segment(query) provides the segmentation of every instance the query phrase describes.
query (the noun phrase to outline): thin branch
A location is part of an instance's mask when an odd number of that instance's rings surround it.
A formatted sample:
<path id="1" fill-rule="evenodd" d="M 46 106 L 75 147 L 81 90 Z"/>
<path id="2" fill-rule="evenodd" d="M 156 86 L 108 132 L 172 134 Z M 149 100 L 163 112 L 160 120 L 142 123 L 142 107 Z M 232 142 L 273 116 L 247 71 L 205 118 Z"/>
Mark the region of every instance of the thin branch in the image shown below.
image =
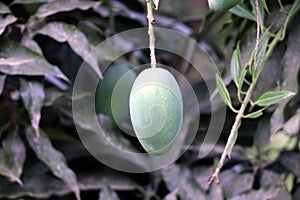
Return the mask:
<path id="1" fill-rule="evenodd" d="M 219 162 L 218 165 L 213 174 L 210 178 L 208 182 L 210 185 L 215 179 L 216 184 L 220 184 L 219 177 L 218 178 L 221 169 L 223 166 L 227 155 L 229 154 L 230 148 L 234 142 L 235 139 L 237 134 L 238 134 L 238 129 L 244 114 L 246 108 L 251 98 L 252 92 L 254 88 L 254 84 L 251 84 L 248 90 L 245 98 L 244 101 L 241 106 L 237 115 L 234 123 L 231 130 L 224 150 L 222 154 Z"/>
<path id="2" fill-rule="evenodd" d="M 146 0 L 147 6 L 147 10 L 148 26 L 149 44 L 150 54 L 150 58 L 151 66 L 152 68 L 156 68 L 156 64 L 155 47 L 155 39 L 154 28 L 155 20 L 153 16 L 152 1 L 153 0 Z"/>
<path id="3" fill-rule="evenodd" d="M 257 0 L 255 1 L 256 7 L 256 19 L 257 23 L 255 24 L 257 24 L 256 31 L 256 40 L 254 59 L 254 70 L 256 70 L 258 66 L 257 65 L 257 61 L 258 47 L 259 43 L 260 27 L 260 13 L 259 4 L 259 0 Z"/>

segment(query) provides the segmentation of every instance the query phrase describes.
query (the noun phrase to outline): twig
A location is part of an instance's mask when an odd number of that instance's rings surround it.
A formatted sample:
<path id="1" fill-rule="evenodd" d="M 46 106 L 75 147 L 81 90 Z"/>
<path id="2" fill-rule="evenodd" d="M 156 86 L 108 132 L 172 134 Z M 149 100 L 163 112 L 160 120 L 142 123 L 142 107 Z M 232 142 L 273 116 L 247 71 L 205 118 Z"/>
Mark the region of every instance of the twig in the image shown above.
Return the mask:
<path id="1" fill-rule="evenodd" d="M 150 54 L 150 58 L 151 66 L 152 68 L 156 68 L 156 64 L 155 47 L 155 41 L 154 28 L 155 20 L 153 16 L 152 4 L 152 0 L 146 0 L 147 6 L 147 10 L 148 26 L 149 44 Z"/>
<path id="2" fill-rule="evenodd" d="M 257 61 L 258 47 L 259 43 L 260 27 L 260 15 L 259 4 L 258 0 L 255 1 L 256 9 L 256 18 L 257 22 L 256 25 L 257 23 L 256 32 L 256 40 L 254 59 L 254 70 L 256 70 L 258 66 L 257 65 Z"/>
<path id="3" fill-rule="evenodd" d="M 251 97 L 255 84 L 251 84 L 248 90 L 243 103 L 242 104 L 237 115 L 234 123 L 231 130 L 224 150 L 222 154 L 219 162 L 218 165 L 213 174 L 210 178 L 208 182 L 210 185 L 215 179 L 216 184 L 220 184 L 219 177 L 218 178 L 221 168 L 223 167 L 226 157 L 229 153 L 231 145 L 233 144 L 236 137 L 238 133 L 238 129 L 244 114 L 245 110 L 247 106 L 250 101 Z"/>
<path id="4" fill-rule="evenodd" d="M 259 76 L 259 73 L 256 78 L 253 80 L 248 89 L 245 97 L 238 112 L 231 130 L 224 150 L 222 154 L 219 162 L 213 174 L 210 178 L 208 182 L 210 184 L 215 180 L 216 184 L 220 184 L 219 178 L 219 174 L 224 164 L 226 157 L 230 153 L 231 149 L 235 142 L 236 137 L 237 137 L 239 126 L 244 115 L 245 110 L 247 106 L 251 99 L 252 93 L 256 83 Z M 259 39 L 260 31 L 259 33 L 260 27 L 260 16 L 258 0 L 256 0 L 256 10 L 257 28 L 256 41 L 254 57 L 254 71 L 257 67 L 257 59 L 258 49 Z"/>

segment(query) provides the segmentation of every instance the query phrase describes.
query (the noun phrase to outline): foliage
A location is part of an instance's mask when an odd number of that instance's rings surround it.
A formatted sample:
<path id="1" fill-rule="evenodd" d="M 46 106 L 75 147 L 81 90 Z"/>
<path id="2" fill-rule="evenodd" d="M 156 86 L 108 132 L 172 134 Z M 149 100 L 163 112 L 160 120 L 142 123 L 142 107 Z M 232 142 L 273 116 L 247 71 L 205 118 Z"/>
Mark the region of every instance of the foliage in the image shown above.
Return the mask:
<path id="1" fill-rule="evenodd" d="M 18 199 L 22 198 L 83 199 L 225 199 L 298 199 L 300 192 L 300 154 L 299 150 L 300 126 L 300 100 L 299 89 L 300 49 L 299 0 L 289 1 L 260 1 L 260 19 L 262 32 L 258 48 L 256 69 L 253 62 L 256 34 L 256 13 L 254 0 L 242 1 L 228 11 L 218 12 L 209 11 L 206 1 L 179 1 L 167 0 L 155 1 L 156 26 L 173 29 L 193 37 L 203 45 L 222 72 L 216 79 L 221 96 L 215 94 L 213 98 L 223 99 L 229 108 L 222 137 L 209 155 L 200 159 L 198 155 L 202 137 L 212 111 L 207 103 L 208 97 L 204 80 L 188 67 L 182 59 L 163 51 L 157 53 L 158 62 L 167 64 L 184 73 L 198 95 L 201 112 L 200 128 L 193 144 L 177 162 L 159 171 L 142 174 L 134 174 L 118 172 L 103 165 L 90 155 L 79 140 L 72 118 L 71 97 L 72 85 L 82 61 L 95 46 L 111 35 L 128 29 L 147 26 L 144 1 L 121 0 L 86 1 L 80 0 L 67 1 L 51 0 L 8 0 L 0 3 L 0 142 L 0 198 Z M 244 113 L 244 120 L 239 129 L 236 145 L 229 148 L 230 159 L 226 159 L 220 174 L 220 186 L 213 184 L 209 186 L 207 182 L 223 151 L 225 142 L 235 117 L 236 109 L 253 79 L 257 82 L 253 89 L 251 101 L 247 107 L 250 112 Z M 129 149 L 137 149 L 138 142 L 120 134 L 122 130 L 116 128 L 111 120 L 105 120 L 105 126 L 114 142 Z M 148 51 L 139 50 L 122 57 L 118 62 L 139 64 L 148 62 Z M 89 56 L 87 62 L 101 78 L 102 76 L 101 63 L 112 61 L 107 57 L 97 57 Z M 125 48 L 132 42 L 118 37 L 121 46 Z M 171 45 L 171 38 L 165 38 L 166 45 Z"/>

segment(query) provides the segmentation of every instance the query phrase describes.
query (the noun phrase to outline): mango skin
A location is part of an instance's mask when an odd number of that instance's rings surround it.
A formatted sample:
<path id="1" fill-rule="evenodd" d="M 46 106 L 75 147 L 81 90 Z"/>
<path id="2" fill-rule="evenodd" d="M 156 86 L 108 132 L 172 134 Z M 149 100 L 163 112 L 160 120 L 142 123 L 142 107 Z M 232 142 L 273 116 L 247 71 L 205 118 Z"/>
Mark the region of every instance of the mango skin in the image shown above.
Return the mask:
<path id="1" fill-rule="evenodd" d="M 209 8 L 212 10 L 216 11 L 220 11 L 227 10 L 233 7 L 239 3 L 241 1 L 239 0 L 208 0 Z"/>
<path id="2" fill-rule="evenodd" d="M 183 116 L 183 103 L 180 89 L 175 79 L 171 73 L 164 69 L 160 68 L 151 68 L 145 70 L 139 74 L 133 85 L 130 95 L 129 105 L 130 115 L 134 130 L 139 141 L 148 154 L 161 155 L 167 152 L 175 142 L 181 128 Z"/>
<path id="3" fill-rule="evenodd" d="M 100 80 L 97 87 L 95 97 L 95 108 L 97 114 L 102 113 L 113 118 L 112 107 L 112 97 L 113 91 L 116 85 L 122 76 L 126 75 L 127 78 L 122 82 L 121 87 L 122 94 L 119 95 L 123 97 L 116 100 L 116 105 L 115 105 L 118 109 L 118 119 L 122 120 L 126 120 L 129 116 L 129 106 L 128 108 L 130 91 L 136 77 L 136 73 L 130 69 L 127 64 L 120 64 L 111 66 L 104 72 L 103 76 L 103 80 Z"/>

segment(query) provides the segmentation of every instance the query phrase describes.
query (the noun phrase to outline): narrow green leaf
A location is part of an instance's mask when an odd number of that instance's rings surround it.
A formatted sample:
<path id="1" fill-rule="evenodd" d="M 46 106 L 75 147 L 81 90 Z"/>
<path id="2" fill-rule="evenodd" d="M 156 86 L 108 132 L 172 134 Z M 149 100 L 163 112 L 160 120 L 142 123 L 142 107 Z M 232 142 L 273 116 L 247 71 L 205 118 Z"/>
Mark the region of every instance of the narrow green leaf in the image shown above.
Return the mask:
<path id="1" fill-rule="evenodd" d="M 232 13 L 240 17 L 248 19 L 254 21 L 256 21 L 255 15 L 251 12 L 243 2 L 240 2 L 239 4 L 229 10 Z"/>
<path id="2" fill-rule="evenodd" d="M 268 7 L 265 0 L 260 0 L 265 10 L 270 14 Z"/>
<path id="3" fill-rule="evenodd" d="M 230 66 L 231 70 L 231 74 L 232 78 L 238 89 L 242 86 L 239 83 L 239 81 L 242 69 L 240 58 L 240 53 L 239 44 L 236 49 L 233 53 L 231 60 L 231 64 Z"/>
<path id="4" fill-rule="evenodd" d="M 104 184 L 102 189 L 100 193 L 99 194 L 99 200 L 120 200 L 116 192 L 111 189 L 106 180 L 104 180 Z"/>
<path id="5" fill-rule="evenodd" d="M 37 137 L 36 136 L 33 129 L 29 127 L 27 127 L 25 131 L 28 142 L 30 146 L 31 147 L 38 158 L 45 163 L 55 176 L 59 178 L 64 181 L 64 183 L 70 187 L 75 194 L 77 199 L 78 200 L 80 200 L 80 192 L 75 173 L 67 166 L 66 160 L 63 154 L 55 149 L 54 148 L 51 143 L 47 135 L 41 130 L 39 131 L 41 136 Z"/>
<path id="6" fill-rule="evenodd" d="M 263 115 L 263 112 L 261 111 L 257 111 L 246 115 L 244 118 L 248 118 L 253 119 L 257 118 Z"/>
<path id="7" fill-rule="evenodd" d="M 300 8 L 300 0 L 296 0 L 293 4 L 293 5 L 290 11 L 289 12 L 289 13 L 286 20 L 286 21 L 287 26 L 290 22 L 295 16 L 298 12 Z"/>
<path id="8" fill-rule="evenodd" d="M 5 82 L 6 78 L 6 75 L 0 75 L 0 96 L 2 94 Z"/>
<path id="9" fill-rule="evenodd" d="M 286 91 L 286 90 L 284 91 L 275 91 L 267 92 L 261 95 L 256 102 L 254 102 L 255 105 L 262 106 L 267 106 L 278 103 L 283 100 L 288 98 L 294 95 L 295 95 L 295 93 L 290 91 Z"/>
<path id="10" fill-rule="evenodd" d="M 233 141 L 230 145 L 228 149 L 227 154 L 228 158 L 231 158 L 231 154 L 234 146 L 236 142 L 238 135 L 238 131 L 236 131 L 234 137 Z"/>
<path id="11" fill-rule="evenodd" d="M 263 69 L 265 58 L 265 56 L 268 44 L 269 37 L 268 30 L 267 30 L 261 35 L 258 46 L 257 61 L 257 67 L 258 68 L 254 69 L 254 62 L 252 63 L 251 68 L 251 72 L 254 77 L 256 77 L 259 72 Z M 251 56 L 254 61 L 255 49 L 256 48 L 254 48 Z"/>
<path id="12" fill-rule="evenodd" d="M 284 27 L 282 33 L 281 39 L 284 39 L 285 37 L 285 35 L 287 27 L 298 12 L 300 8 L 300 0 L 295 0 L 291 9 L 288 13 L 288 15 L 284 24 Z"/>
<path id="13" fill-rule="evenodd" d="M 247 68 L 246 67 L 242 68 L 242 71 L 240 73 L 240 75 L 238 81 L 239 86 L 242 86 L 244 82 L 247 72 Z"/>
<path id="14" fill-rule="evenodd" d="M 45 97 L 44 87 L 40 82 L 36 81 L 27 81 L 26 79 L 20 78 L 20 92 L 24 105 L 28 112 L 31 120 L 31 124 L 37 135 L 38 137 L 39 133 L 39 124 L 41 116 L 41 109 L 43 105 Z"/>
<path id="15" fill-rule="evenodd" d="M 8 16 L 0 16 L 0 35 L 2 34 L 7 26 L 15 22 L 17 19 L 15 16 L 11 15 L 6 15 Z"/>
<path id="16" fill-rule="evenodd" d="M 4 60 L 2 59 L 3 62 L 8 62 L 5 64 L 0 64 L 0 72 L 9 75 L 22 75 L 39 76 L 52 75 L 65 80 L 68 81 L 68 78 L 61 72 L 59 68 L 50 64 L 46 61 L 44 57 L 33 51 L 32 50 L 12 41 L 2 41 L 0 44 L 0 57 L 5 58 Z"/>
<path id="17" fill-rule="evenodd" d="M 8 134 L 6 138 L 5 137 L 2 143 L 3 149 L 3 151 L 7 159 L 7 163 L 14 175 L 17 179 L 20 184 L 20 179 L 19 179 L 23 171 L 23 167 L 26 155 L 26 149 L 24 144 L 20 136 L 19 135 L 18 127 L 16 127 L 16 128 L 12 133 Z"/>
<path id="18" fill-rule="evenodd" d="M 39 18 L 43 18 L 60 12 L 65 12 L 77 9 L 84 10 L 86 10 L 92 8 L 98 8 L 101 3 L 99 0 L 98 2 L 92 1 L 84 1 L 78 0 L 66 1 L 56 0 L 43 5 L 38 9 L 38 10 L 35 16 Z"/>
<path id="19" fill-rule="evenodd" d="M 221 97 L 225 104 L 229 106 L 230 107 L 232 107 L 231 100 L 229 93 L 222 79 L 219 74 L 216 74 L 216 84 L 219 91 L 219 93 Z"/>
<path id="20" fill-rule="evenodd" d="M 37 32 L 40 34 L 48 36 L 58 41 L 59 42 L 68 42 L 70 46 L 74 51 L 76 53 L 83 58 L 85 62 L 88 63 L 97 74 L 100 78 L 102 78 L 102 74 L 99 67 L 97 57 L 91 54 L 90 54 L 92 50 L 92 47 L 89 42 L 85 35 L 75 26 L 60 22 L 51 22 L 53 23 L 49 23 Z"/>

